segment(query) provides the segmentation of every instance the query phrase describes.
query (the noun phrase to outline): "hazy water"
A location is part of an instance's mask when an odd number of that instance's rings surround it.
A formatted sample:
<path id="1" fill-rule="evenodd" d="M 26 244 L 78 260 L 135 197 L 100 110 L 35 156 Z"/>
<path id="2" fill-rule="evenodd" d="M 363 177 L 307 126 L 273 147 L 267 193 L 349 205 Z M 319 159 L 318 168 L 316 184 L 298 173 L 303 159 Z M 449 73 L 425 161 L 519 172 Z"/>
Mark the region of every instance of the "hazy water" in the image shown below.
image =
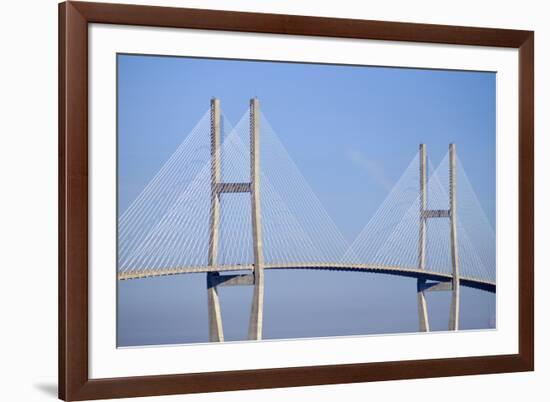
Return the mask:
<path id="1" fill-rule="evenodd" d="M 418 331 L 418 319 L 415 279 L 369 273 L 289 270 L 277 271 L 265 271 L 264 339 L 273 339 L 414 332 Z M 121 281 L 118 286 L 118 346 L 128 346 L 208 342 L 206 274 L 188 274 L 184 275 Z M 246 340 L 252 293 L 252 286 L 219 287 L 224 332 L 226 340 Z M 462 287 L 461 292 L 460 329 L 486 329 L 495 327 L 495 294 Z M 432 330 L 447 330 L 450 302 L 450 292 L 433 292 L 428 294 L 428 306 Z"/>

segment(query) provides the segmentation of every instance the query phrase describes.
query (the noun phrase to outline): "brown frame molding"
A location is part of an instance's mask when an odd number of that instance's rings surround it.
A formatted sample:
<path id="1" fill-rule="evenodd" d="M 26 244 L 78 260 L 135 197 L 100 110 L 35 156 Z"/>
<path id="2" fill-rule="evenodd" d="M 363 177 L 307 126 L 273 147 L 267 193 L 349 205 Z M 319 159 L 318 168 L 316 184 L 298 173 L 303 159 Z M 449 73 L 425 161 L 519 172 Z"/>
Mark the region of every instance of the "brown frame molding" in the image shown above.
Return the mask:
<path id="1" fill-rule="evenodd" d="M 531 371 L 534 367 L 534 32 L 527 31 L 357 20 L 161 7 L 79 2 L 71 2 L 59 4 L 59 398 L 66 400 L 76 400 L 283 387 L 495 373 Z M 300 35 L 506 47 L 519 49 L 519 290 L 519 354 L 509 355 L 286 368 L 206 373 L 100 379 L 89 380 L 88 374 L 88 23 L 99 23 Z"/>

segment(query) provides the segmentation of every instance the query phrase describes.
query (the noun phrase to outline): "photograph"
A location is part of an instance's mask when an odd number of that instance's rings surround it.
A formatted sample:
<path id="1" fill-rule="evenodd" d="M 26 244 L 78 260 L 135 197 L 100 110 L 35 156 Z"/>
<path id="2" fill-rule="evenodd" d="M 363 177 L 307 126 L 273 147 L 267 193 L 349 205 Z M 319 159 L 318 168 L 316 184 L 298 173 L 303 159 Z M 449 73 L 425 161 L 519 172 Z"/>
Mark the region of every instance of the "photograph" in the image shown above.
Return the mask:
<path id="1" fill-rule="evenodd" d="M 439 331 L 493 331 L 499 327 L 496 319 L 497 269 L 496 247 L 497 173 L 497 74 L 493 71 L 452 70 L 265 60 L 254 60 L 120 53 L 116 54 L 116 178 L 117 212 L 116 223 L 117 341 L 117 348 L 206 343 L 353 336 L 417 335 Z"/>

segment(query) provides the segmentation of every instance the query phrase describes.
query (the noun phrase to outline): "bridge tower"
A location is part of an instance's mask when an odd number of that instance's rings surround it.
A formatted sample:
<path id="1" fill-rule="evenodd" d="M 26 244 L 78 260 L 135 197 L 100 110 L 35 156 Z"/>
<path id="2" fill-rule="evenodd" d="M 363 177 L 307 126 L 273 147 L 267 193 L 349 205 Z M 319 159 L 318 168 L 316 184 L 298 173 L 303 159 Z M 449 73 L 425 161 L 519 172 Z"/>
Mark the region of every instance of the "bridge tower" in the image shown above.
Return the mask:
<path id="1" fill-rule="evenodd" d="M 418 266 L 420 270 L 425 270 L 426 254 L 426 236 L 427 220 L 433 218 L 450 218 L 450 234 L 452 277 L 450 282 L 439 282 L 429 281 L 425 278 L 418 278 L 417 283 L 417 294 L 419 318 L 419 330 L 425 332 L 430 331 L 426 297 L 425 292 L 447 290 L 452 291 L 448 330 L 458 330 L 459 322 L 460 287 L 456 216 L 456 144 L 449 144 L 449 209 L 439 210 L 427 209 L 427 184 L 426 145 L 421 143 L 419 151 L 420 168 L 419 203 L 419 233 Z"/>
<path id="2" fill-rule="evenodd" d="M 253 251 L 254 260 L 252 274 L 238 275 L 222 275 L 218 272 L 207 272 L 207 288 L 209 327 L 209 338 L 211 342 L 223 342 L 224 338 L 218 289 L 219 286 L 238 285 L 254 285 L 248 335 L 249 340 L 260 340 L 262 336 L 264 288 L 264 263 L 262 241 L 262 232 L 260 208 L 260 146 L 259 101 L 256 97 L 250 100 L 250 182 L 240 183 L 225 183 L 221 181 L 220 148 L 221 143 L 220 124 L 220 100 L 213 98 L 211 102 L 211 198 L 208 263 L 209 267 L 216 267 L 218 263 L 219 230 L 220 218 L 220 200 L 223 193 L 250 193 L 251 199 L 251 212 Z"/>

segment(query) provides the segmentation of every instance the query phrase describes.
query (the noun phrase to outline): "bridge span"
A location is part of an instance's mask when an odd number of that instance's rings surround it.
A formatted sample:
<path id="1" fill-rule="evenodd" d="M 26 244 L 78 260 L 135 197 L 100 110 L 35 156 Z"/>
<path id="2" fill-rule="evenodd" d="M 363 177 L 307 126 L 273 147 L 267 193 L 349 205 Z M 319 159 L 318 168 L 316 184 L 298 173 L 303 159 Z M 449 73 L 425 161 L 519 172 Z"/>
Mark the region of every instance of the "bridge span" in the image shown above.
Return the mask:
<path id="1" fill-rule="evenodd" d="M 262 268 L 273 270 L 290 269 L 313 270 L 343 271 L 354 272 L 365 272 L 415 278 L 420 280 L 433 281 L 445 283 L 450 283 L 453 277 L 451 273 L 444 273 L 422 269 L 405 267 L 371 264 L 327 263 L 285 263 L 283 264 L 265 264 Z M 175 275 L 198 273 L 230 272 L 249 271 L 253 272 L 254 268 L 253 264 L 236 265 L 198 266 L 175 267 L 162 269 L 142 269 L 134 271 L 122 272 L 118 274 L 118 280 L 126 280 Z M 461 286 L 483 290 L 492 293 L 496 293 L 496 282 L 473 277 L 461 276 L 459 280 Z M 230 284 L 249 284 L 245 278 L 246 274 L 232 275 Z M 428 283 L 423 290 L 430 290 L 430 284 Z M 441 286 L 438 290 L 447 290 L 447 286 Z M 244 278 L 239 281 L 234 279 L 239 277 Z"/>

